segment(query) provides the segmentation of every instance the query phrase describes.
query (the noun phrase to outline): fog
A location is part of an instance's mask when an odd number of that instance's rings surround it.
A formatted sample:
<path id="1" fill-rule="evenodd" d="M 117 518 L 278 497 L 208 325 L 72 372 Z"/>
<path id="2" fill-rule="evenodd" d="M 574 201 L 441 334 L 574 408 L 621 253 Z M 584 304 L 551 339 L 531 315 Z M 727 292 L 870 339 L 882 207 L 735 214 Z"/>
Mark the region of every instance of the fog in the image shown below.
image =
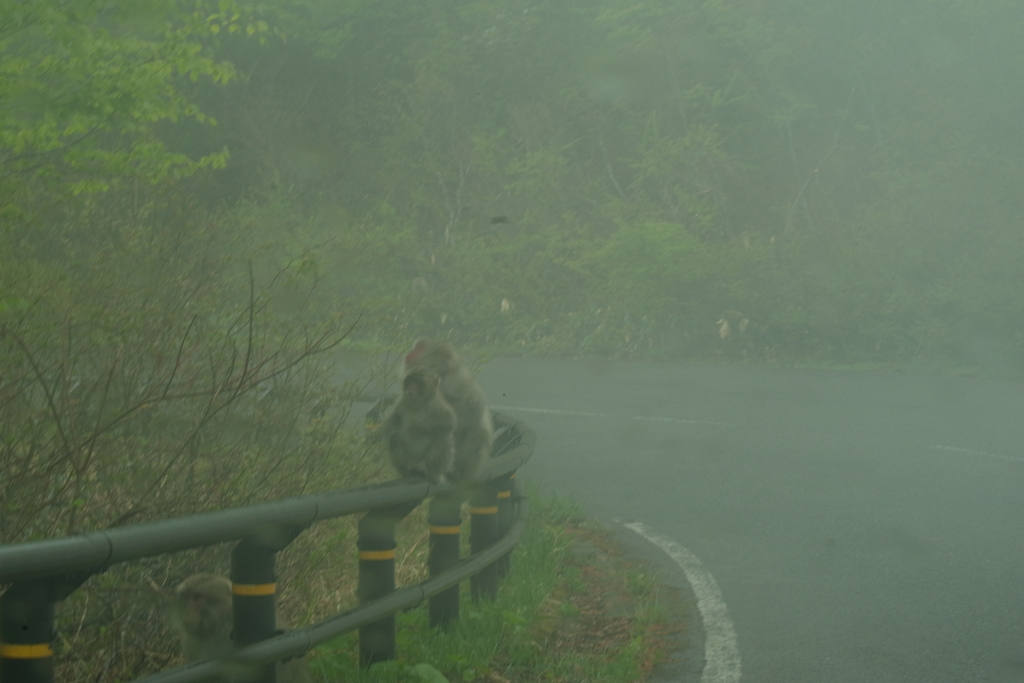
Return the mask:
<path id="1" fill-rule="evenodd" d="M 493 407 L 527 421 L 541 437 L 529 475 L 542 490 L 574 495 L 596 518 L 641 524 L 683 545 L 716 580 L 739 645 L 708 683 L 744 680 L 1005 681 L 1023 679 L 1014 572 L 1024 560 L 1009 539 L 1024 520 L 1020 497 L 1024 356 L 1024 16 L 1017 0 L 851 2 L 799 0 L 557 0 L 276 0 L 0 3 L 0 524 L 0 543 L 25 541 L 387 479 L 387 463 L 362 441 L 363 413 L 395 384 L 400 354 L 421 336 L 450 341 L 479 375 Z M 108 671 L 128 677 L 132 651 L 159 636 L 140 633 Z M 687 570 L 653 545 L 646 553 L 670 575 Z M 141 587 L 157 582 L 138 568 L 120 577 Z M 697 632 L 689 659 L 708 658 Z M 187 559 L 200 570 L 224 554 Z M 79 651 L 107 647 L 98 634 Z"/>

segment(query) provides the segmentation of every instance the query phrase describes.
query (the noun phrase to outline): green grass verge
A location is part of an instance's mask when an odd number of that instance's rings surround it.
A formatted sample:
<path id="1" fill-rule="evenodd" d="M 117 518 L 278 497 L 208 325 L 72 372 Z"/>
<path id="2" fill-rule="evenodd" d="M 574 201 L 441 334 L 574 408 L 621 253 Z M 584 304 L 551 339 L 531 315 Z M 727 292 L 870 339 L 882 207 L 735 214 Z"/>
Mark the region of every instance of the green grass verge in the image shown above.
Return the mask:
<path id="1" fill-rule="evenodd" d="M 363 671 L 358 665 L 358 637 L 354 631 L 318 648 L 311 664 L 319 680 L 379 683 L 418 681 L 436 682 L 579 681 L 599 680 L 611 683 L 642 680 L 658 647 L 657 610 L 649 590 L 636 591 L 637 573 L 618 567 L 600 571 L 602 591 L 613 582 L 635 602 L 629 619 L 616 619 L 617 631 L 611 638 L 592 628 L 596 621 L 581 619 L 581 604 L 585 612 L 596 591 L 594 568 L 573 549 L 577 539 L 599 533 L 588 527 L 574 503 L 553 499 L 531 501 L 531 516 L 527 529 L 512 556 L 511 570 L 503 581 L 496 602 L 473 602 L 468 596 L 468 582 L 463 582 L 459 622 L 445 632 L 428 628 L 426 605 L 397 616 L 397 661 L 381 663 Z M 587 632 L 581 637 L 565 637 L 573 629 Z"/>

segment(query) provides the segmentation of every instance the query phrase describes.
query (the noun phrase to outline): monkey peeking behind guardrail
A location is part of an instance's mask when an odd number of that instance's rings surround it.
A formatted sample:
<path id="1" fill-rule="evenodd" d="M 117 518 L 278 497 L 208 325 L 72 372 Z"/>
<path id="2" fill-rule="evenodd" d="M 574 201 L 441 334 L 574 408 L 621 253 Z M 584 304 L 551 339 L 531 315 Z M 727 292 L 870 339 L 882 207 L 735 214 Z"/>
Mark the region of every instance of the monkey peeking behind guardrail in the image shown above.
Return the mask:
<path id="1" fill-rule="evenodd" d="M 172 621 L 179 636 L 185 661 L 189 663 L 230 653 L 234 648 L 232 637 L 233 623 L 231 582 L 224 577 L 211 574 L 196 574 L 185 579 L 175 590 L 172 612 Z M 304 657 L 277 664 L 277 683 L 310 683 L 311 679 L 308 663 Z"/>

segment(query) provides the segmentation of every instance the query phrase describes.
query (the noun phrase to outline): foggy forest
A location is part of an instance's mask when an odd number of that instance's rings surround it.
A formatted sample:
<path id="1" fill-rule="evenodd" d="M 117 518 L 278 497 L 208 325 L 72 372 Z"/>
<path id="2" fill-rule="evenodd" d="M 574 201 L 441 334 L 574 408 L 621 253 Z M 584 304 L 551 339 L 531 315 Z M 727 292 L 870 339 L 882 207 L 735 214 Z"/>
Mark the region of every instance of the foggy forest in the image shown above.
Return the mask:
<path id="1" fill-rule="evenodd" d="M 477 369 L 487 358 L 508 357 L 908 372 L 1019 381 L 1024 375 L 1024 19 L 1019 0 L 831 0 L 0 0 L 0 543 L 31 541 L 385 480 L 395 475 L 360 430 L 367 393 L 393 374 L 389 366 L 418 336 L 448 340 Z M 174 580 L 227 562 L 225 549 L 206 549 L 111 569 L 62 606 L 61 680 L 128 680 L 179 663 L 164 607 Z M 287 620 L 300 624 L 335 613 L 354 601 L 354 585 L 335 585 L 336 558 L 351 550 L 350 520 L 310 531 L 281 562 Z M 402 583 L 425 578 L 422 561 L 398 567 Z M 353 363 L 369 366 L 373 380 L 346 372 Z"/>

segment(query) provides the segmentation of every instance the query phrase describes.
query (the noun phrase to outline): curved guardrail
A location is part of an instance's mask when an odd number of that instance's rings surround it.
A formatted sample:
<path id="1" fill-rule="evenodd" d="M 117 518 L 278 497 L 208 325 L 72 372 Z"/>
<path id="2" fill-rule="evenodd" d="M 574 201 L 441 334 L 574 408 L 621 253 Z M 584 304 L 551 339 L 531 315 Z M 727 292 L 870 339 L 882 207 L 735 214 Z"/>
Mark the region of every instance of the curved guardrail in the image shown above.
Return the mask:
<path id="1" fill-rule="evenodd" d="M 526 425 L 496 412 L 495 454 L 470 486 L 432 485 L 423 479 L 407 478 L 385 483 L 80 534 L 65 538 L 0 546 L 0 583 L 11 584 L 0 598 L 0 680 L 4 683 L 50 683 L 54 678 L 52 643 L 55 606 L 91 577 L 118 563 L 230 541 L 239 541 L 232 552 L 231 582 L 250 590 L 235 591 L 233 602 L 235 651 L 229 656 L 173 669 L 140 680 L 149 683 L 194 683 L 226 679 L 230 671 L 298 656 L 346 631 L 360 628 L 360 659 L 364 665 L 395 658 L 394 613 L 429 599 L 430 625 L 440 626 L 459 618 L 458 583 L 471 577 L 473 596 L 488 598 L 495 596 L 500 578 L 507 569 L 507 554 L 517 544 L 526 520 L 527 502 L 513 486 L 514 472 L 533 455 L 536 436 Z M 274 589 L 275 555 L 316 521 L 365 512 L 359 523 L 359 607 L 303 628 L 277 634 Z M 429 580 L 396 591 L 394 583 L 395 525 L 426 499 L 430 500 Z M 470 558 L 460 561 L 461 504 L 469 496 L 471 509 Z M 274 667 L 263 667 L 264 681 L 274 681 Z"/>

